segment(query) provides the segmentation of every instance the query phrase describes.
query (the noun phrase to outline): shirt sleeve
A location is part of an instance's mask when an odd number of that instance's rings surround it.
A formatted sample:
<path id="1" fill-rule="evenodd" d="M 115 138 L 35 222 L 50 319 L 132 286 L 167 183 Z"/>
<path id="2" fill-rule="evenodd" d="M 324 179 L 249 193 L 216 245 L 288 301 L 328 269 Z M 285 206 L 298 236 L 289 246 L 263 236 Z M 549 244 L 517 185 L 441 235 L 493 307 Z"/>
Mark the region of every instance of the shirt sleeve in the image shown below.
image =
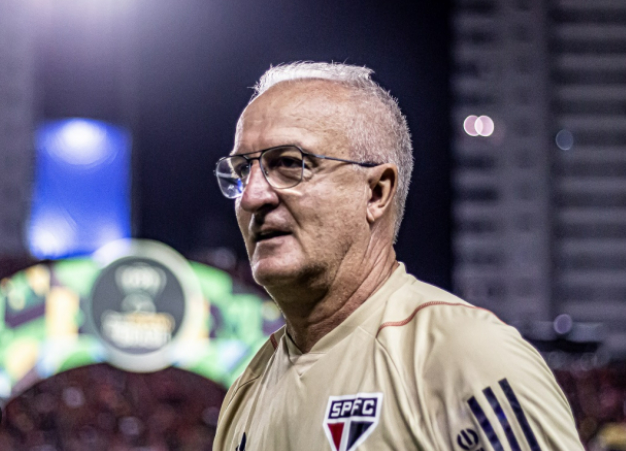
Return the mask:
<path id="1" fill-rule="evenodd" d="M 430 339 L 421 370 L 423 415 L 428 416 L 427 424 L 431 441 L 438 450 L 489 451 L 583 451 L 568 402 L 547 365 L 537 351 L 521 337 L 517 330 L 500 322 L 492 313 L 470 306 L 442 306 L 433 307 L 429 315 Z"/>

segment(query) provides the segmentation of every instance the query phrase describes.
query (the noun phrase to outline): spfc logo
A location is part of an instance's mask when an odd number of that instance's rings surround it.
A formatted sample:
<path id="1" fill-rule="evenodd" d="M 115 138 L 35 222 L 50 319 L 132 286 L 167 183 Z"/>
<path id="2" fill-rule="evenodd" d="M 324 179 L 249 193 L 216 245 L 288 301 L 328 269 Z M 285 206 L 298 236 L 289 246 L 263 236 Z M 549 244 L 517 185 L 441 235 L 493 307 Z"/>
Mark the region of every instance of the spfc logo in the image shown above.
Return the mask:
<path id="1" fill-rule="evenodd" d="M 382 407 L 382 393 L 361 393 L 354 395 L 330 396 L 324 420 L 324 429 L 333 451 L 353 451 L 366 440 L 378 424 Z"/>

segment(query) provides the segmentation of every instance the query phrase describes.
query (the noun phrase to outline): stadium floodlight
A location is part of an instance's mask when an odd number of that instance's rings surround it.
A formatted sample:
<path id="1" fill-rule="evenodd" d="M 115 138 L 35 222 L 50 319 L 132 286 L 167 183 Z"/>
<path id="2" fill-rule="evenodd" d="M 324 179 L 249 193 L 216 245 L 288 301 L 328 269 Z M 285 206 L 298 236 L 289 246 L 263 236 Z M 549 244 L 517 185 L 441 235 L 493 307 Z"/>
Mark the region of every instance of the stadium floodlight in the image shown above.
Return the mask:
<path id="1" fill-rule="evenodd" d="M 51 142 L 46 143 L 46 149 L 53 154 L 71 164 L 82 165 L 90 165 L 99 163 L 117 150 L 108 144 L 107 139 L 107 129 L 101 122 L 84 119 L 71 119 L 59 128 L 57 132 L 51 135 Z"/>

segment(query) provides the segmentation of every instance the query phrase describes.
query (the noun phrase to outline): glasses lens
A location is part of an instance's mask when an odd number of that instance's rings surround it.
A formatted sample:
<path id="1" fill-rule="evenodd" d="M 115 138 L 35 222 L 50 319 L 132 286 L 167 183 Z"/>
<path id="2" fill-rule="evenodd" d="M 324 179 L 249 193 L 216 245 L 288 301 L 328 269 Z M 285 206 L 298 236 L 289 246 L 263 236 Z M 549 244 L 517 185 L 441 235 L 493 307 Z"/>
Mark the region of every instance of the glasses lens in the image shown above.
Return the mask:
<path id="1" fill-rule="evenodd" d="M 262 156 L 262 164 L 268 181 L 273 187 L 281 189 L 293 187 L 300 183 L 302 179 L 304 162 L 302 153 L 298 148 L 292 147 L 284 147 L 266 151 Z"/>
<path id="2" fill-rule="evenodd" d="M 233 199 L 241 196 L 244 186 L 243 179 L 247 177 L 249 165 L 247 161 L 242 157 L 233 156 L 220 160 L 217 164 L 215 173 L 220 188 L 225 197 Z"/>

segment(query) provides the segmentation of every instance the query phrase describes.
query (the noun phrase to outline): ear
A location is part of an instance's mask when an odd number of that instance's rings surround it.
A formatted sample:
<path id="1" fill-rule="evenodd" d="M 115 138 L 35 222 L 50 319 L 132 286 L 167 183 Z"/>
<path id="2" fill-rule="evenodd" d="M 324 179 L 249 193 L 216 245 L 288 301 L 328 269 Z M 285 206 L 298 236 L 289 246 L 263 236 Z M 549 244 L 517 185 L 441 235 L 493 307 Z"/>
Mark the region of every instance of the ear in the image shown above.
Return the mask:
<path id="1" fill-rule="evenodd" d="M 369 191 L 369 197 L 367 209 L 367 219 L 370 224 L 373 224 L 381 218 L 391 207 L 396 194 L 398 175 L 398 168 L 393 164 L 387 163 L 382 165 L 371 168 L 368 175 Z"/>

